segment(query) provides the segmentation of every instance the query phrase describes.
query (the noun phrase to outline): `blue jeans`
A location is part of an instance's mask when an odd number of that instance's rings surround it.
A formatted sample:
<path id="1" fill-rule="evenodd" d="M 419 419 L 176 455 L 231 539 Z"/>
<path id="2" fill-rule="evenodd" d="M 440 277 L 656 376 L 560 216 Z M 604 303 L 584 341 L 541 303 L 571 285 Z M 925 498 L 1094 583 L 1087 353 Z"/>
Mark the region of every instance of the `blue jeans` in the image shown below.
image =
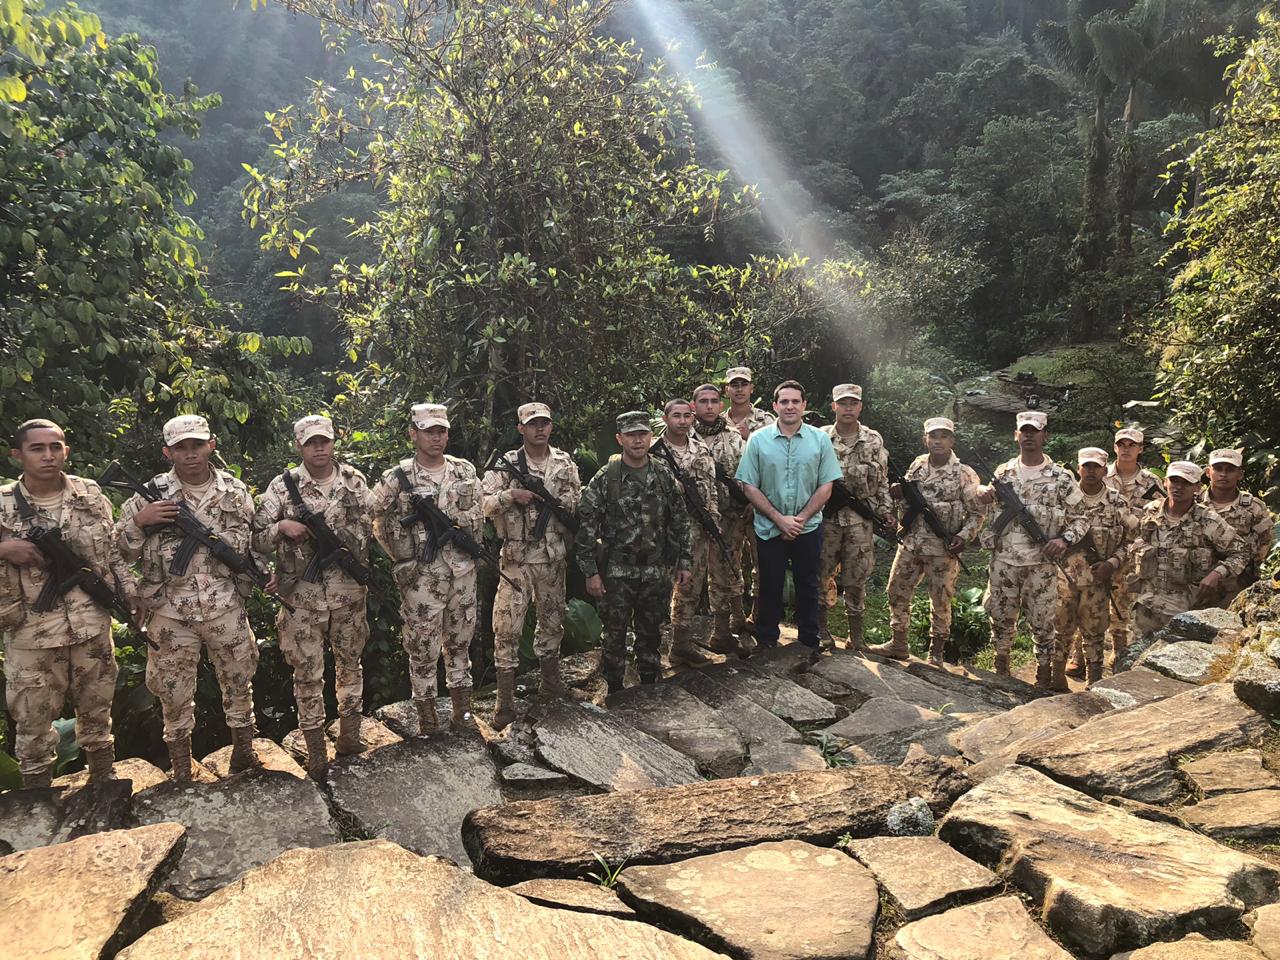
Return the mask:
<path id="1" fill-rule="evenodd" d="M 821 526 L 789 542 L 780 536 L 767 540 L 756 537 L 759 577 L 756 637 L 762 647 L 776 647 L 783 611 L 783 599 L 786 569 L 790 563 L 795 593 L 796 621 L 800 642 L 816 649 L 819 645 L 819 575 L 823 536 Z"/>

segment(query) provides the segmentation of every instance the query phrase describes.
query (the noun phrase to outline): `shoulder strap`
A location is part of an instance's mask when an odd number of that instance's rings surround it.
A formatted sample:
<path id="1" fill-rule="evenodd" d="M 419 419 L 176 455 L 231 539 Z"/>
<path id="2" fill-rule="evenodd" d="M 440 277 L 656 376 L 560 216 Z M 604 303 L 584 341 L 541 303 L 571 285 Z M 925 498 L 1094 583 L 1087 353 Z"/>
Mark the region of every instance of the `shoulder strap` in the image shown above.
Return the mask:
<path id="1" fill-rule="evenodd" d="M 37 518 L 37 513 L 26 498 L 22 493 L 19 484 L 15 483 L 12 488 L 12 492 L 18 512 L 20 518 L 25 521 L 30 521 Z"/>
<path id="2" fill-rule="evenodd" d="M 403 467 L 398 465 L 394 471 L 402 491 L 407 494 L 412 493 L 413 487 Z"/>
<path id="3" fill-rule="evenodd" d="M 302 508 L 304 505 L 296 479 L 293 475 L 291 470 L 286 469 L 282 474 L 281 478 L 287 490 L 290 499 L 296 508 Z"/>

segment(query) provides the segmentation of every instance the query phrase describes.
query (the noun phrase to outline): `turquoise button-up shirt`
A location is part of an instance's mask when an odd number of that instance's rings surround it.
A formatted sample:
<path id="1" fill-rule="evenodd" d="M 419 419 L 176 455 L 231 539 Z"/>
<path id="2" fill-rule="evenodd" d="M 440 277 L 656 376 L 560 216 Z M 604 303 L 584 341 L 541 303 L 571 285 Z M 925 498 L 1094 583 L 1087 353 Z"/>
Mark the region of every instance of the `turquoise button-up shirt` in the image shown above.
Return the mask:
<path id="1" fill-rule="evenodd" d="M 756 431 L 750 436 L 735 476 L 739 481 L 758 488 L 783 516 L 795 516 L 802 510 L 819 486 L 843 477 L 829 436 L 806 423 L 790 438 L 783 434 L 776 423 Z M 771 520 L 756 511 L 754 521 L 755 532 L 764 541 L 780 536 L 780 530 Z M 818 528 L 822 521 L 822 511 L 818 511 L 806 522 L 803 533 L 807 534 Z"/>

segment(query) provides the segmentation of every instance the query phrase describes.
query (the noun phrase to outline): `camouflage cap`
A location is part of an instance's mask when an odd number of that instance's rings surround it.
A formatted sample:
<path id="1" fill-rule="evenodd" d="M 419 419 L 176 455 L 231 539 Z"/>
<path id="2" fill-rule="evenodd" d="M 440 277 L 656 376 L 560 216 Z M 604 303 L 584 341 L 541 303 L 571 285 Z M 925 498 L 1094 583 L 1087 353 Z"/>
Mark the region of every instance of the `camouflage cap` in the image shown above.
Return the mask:
<path id="1" fill-rule="evenodd" d="M 944 417 L 932 417 L 924 421 L 923 428 L 925 435 L 936 430 L 943 430 L 955 433 L 955 424 L 951 419 Z"/>
<path id="2" fill-rule="evenodd" d="M 1047 423 L 1047 415 L 1039 411 L 1024 411 L 1017 414 L 1015 429 L 1020 430 L 1025 426 L 1029 425 L 1038 431 L 1046 429 Z"/>
<path id="3" fill-rule="evenodd" d="M 1104 467 L 1107 465 L 1109 459 L 1108 452 L 1098 447 L 1088 447 L 1078 450 L 1078 464 L 1092 463 Z"/>
<path id="4" fill-rule="evenodd" d="M 635 432 L 652 432 L 652 422 L 650 414 L 644 411 L 630 411 L 619 415 L 616 419 L 616 426 L 618 434 L 625 434 Z"/>
<path id="5" fill-rule="evenodd" d="M 427 429 L 434 426 L 450 427 L 447 408 L 444 404 L 422 403 L 413 406 L 411 412 L 411 423 L 418 429 Z"/>
<path id="6" fill-rule="evenodd" d="M 855 384 L 841 384 L 834 387 L 832 391 L 832 401 L 837 402 L 842 399 L 849 398 L 862 401 L 862 386 Z"/>
<path id="7" fill-rule="evenodd" d="M 332 420 L 328 417 L 319 415 L 313 415 L 302 418 L 296 422 L 293 427 L 295 439 L 299 445 L 303 445 L 313 437 L 320 436 L 332 440 L 335 436 Z"/>
<path id="8" fill-rule="evenodd" d="M 1167 478 L 1178 478 L 1194 484 L 1199 483 L 1203 475 L 1202 469 L 1195 463 L 1188 461 L 1175 461 L 1169 464 L 1166 472 Z"/>
<path id="9" fill-rule="evenodd" d="M 517 413 L 518 422 L 522 425 L 526 424 L 532 420 L 540 417 L 551 420 L 551 409 L 545 404 L 538 402 L 531 402 L 522 405 L 518 408 Z"/>
<path id="10" fill-rule="evenodd" d="M 197 415 L 182 415 L 173 418 L 166 422 L 163 428 L 164 445 L 171 447 L 186 439 L 210 440 L 212 436 L 207 418 Z"/>
<path id="11" fill-rule="evenodd" d="M 753 376 L 751 368 L 743 366 L 730 368 L 726 374 L 726 383 L 731 383 L 737 380 L 743 380 L 749 383 L 753 383 Z"/>
<path id="12" fill-rule="evenodd" d="M 1227 463 L 1239 467 L 1243 467 L 1243 450 L 1239 449 L 1225 448 L 1213 450 L 1209 456 L 1208 462 L 1210 466 L 1220 463 Z"/>
<path id="13" fill-rule="evenodd" d="M 1140 444 L 1144 444 L 1144 433 L 1141 429 L 1134 427 L 1125 427 L 1116 431 L 1114 439 L 1117 443 L 1122 440 L 1128 440 Z"/>

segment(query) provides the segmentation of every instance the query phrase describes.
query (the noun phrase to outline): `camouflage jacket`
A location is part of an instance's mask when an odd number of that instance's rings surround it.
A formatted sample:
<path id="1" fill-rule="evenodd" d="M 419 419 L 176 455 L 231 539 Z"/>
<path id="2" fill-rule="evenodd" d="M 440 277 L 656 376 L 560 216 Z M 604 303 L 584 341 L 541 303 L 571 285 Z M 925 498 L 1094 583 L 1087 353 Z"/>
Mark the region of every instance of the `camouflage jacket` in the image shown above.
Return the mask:
<path id="1" fill-rule="evenodd" d="M 514 502 L 510 493 L 523 487 L 509 473 L 493 468 L 484 477 L 483 514 L 493 520 L 498 536 L 503 540 L 502 557 L 515 562 L 559 562 L 566 558 L 572 537 L 568 530 L 553 516 L 549 519 L 543 539 L 534 539 L 534 530 L 542 504 L 536 500 L 523 507 Z M 581 484 L 578 469 L 571 456 L 565 451 L 552 447 L 547 461 L 541 467 L 528 460 L 525 468 L 541 479 L 546 488 L 570 512 L 575 511 L 581 495 Z M 513 464 L 517 463 L 521 449 L 506 452 L 505 458 Z"/>
<path id="2" fill-rule="evenodd" d="M 966 543 L 971 543 L 976 537 L 981 526 L 984 514 L 983 506 L 975 499 L 981 480 L 973 469 L 961 463 L 953 452 L 948 463 L 938 469 L 930 465 L 928 454 L 921 455 L 913 461 L 904 474 L 907 480 L 918 481 L 918 487 L 925 500 L 933 509 L 944 527 Z M 946 546 L 932 531 L 923 517 L 919 517 L 904 534 L 903 548 L 921 556 L 946 556 Z"/>
<path id="3" fill-rule="evenodd" d="M 774 415 L 753 405 L 748 415 L 741 420 L 734 420 L 730 411 L 726 410 L 724 415 L 729 426 L 736 431 L 744 421 L 748 425 L 750 434 L 755 432 L 774 423 L 776 419 Z"/>
<path id="4" fill-rule="evenodd" d="M 1105 485 L 1099 497 L 1091 498 L 1082 493 L 1083 508 L 1088 522 L 1089 537 L 1099 560 L 1110 562 L 1117 572 L 1123 570 L 1138 527 L 1138 517 L 1130 507 L 1125 497 L 1117 490 Z M 1088 551 L 1080 545 L 1070 550 L 1065 563 L 1066 569 L 1080 586 L 1093 582 L 1087 555 Z"/>
<path id="5" fill-rule="evenodd" d="M 671 444 L 667 444 L 680 468 L 695 479 L 697 488 L 713 519 L 719 524 L 720 518 L 718 491 L 719 484 L 715 476 L 715 461 L 708 445 L 699 437 L 691 433 L 687 444 L 683 449 Z M 694 542 L 706 537 L 705 531 L 693 514 L 689 513 L 690 532 Z"/>
<path id="6" fill-rule="evenodd" d="M 592 478 L 583 492 L 579 507 L 580 530 L 575 543 L 575 559 L 585 576 L 652 578 L 670 577 L 673 570 L 690 570 L 692 545 L 689 516 L 684 504 L 682 489 L 668 468 L 655 457 L 650 457 L 647 469 L 640 478 L 624 467 L 619 456 L 614 455 Z"/>
<path id="7" fill-rule="evenodd" d="M 1104 480 L 1104 484 L 1120 493 L 1134 512 L 1141 512 L 1145 505 L 1153 500 L 1159 500 L 1165 496 L 1164 484 L 1159 477 L 1149 469 L 1143 467 L 1132 477 L 1126 479 L 1119 476 L 1116 470 L 1116 466 L 1113 461 L 1108 467 Z"/>
<path id="8" fill-rule="evenodd" d="M 1243 491 L 1230 504 L 1219 504 L 1212 501 L 1206 491 L 1200 500 L 1230 524 L 1241 538 L 1241 545 L 1248 565 L 1260 565 L 1270 552 L 1273 544 L 1274 517 L 1261 499 Z"/>
<path id="9" fill-rule="evenodd" d="M 444 513 L 479 543 L 483 535 L 483 490 L 474 466 L 466 460 L 446 454 L 444 479 L 440 485 L 434 483 L 414 457 L 402 460 L 397 467 L 386 471 L 374 489 L 372 509 L 375 536 L 394 562 L 393 576 L 403 591 L 419 574 L 421 552 L 427 541 L 427 531 L 421 522 L 402 526 L 400 520 L 413 514 L 408 495 L 403 489 L 395 471 L 404 470 L 413 492 L 433 498 Z M 462 574 L 474 570 L 475 561 L 451 542 L 432 561 L 431 568 L 442 576 L 449 571 Z"/>
<path id="10" fill-rule="evenodd" d="M 1083 497 L 1070 471 L 1048 459 L 1025 480 L 1020 474 L 1019 459 L 1015 458 L 995 468 L 996 477 L 1009 483 L 1050 540 L 1070 532 L 1076 543 L 1080 542 L 1088 528 L 1083 505 Z M 1034 542 L 1021 524 L 1013 520 L 997 533 L 992 526 L 1004 507 L 998 500 L 987 506 L 986 526 L 979 537 L 983 546 L 993 551 L 992 559 L 1018 566 L 1028 566 L 1047 562 L 1041 545 Z"/>
<path id="11" fill-rule="evenodd" d="M 32 606 L 47 582 L 48 571 L 45 566 L 20 567 L 0 560 L 0 630 L 7 634 L 6 644 L 16 649 L 50 649 L 99 638 L 111 623 L 111 614 L 90 598 L 84 591 L 77 587 L 60 596 L 49 611 L 37 614 Z M 57 527 L 66 545 L 110 582 L 117 557 L 112 535 L 112 506 L 95 481 L 65 474 L 64 499 L 59 520 L 37 511 L 35 518 L 22 518 L 14 492 L 19 484 L 11 483 L 0 487 L 0 541 L 24 537 L 33 526 Z M 23 489 L 29 503 L 32 497 Z"/>
<path id="12" fill-rule="evenodd" d="M 881 436 L 878 432 L 860 423 L 858 437 L 851 442 L 840 436 L 833 424 L 819 428 L 830 438 L 846 484 L 852 496 L 869 502 L 878 517 L 891 514 L 893 509 L 889 494 L 888 471 L 888 454 Z M 824 510 L 824 522 L 845 526 L 860 525 L 870 527 L 870 521 L 864 519 L 849 508 L 833 514 Z"/>
<path id="13" fill-rule="evenodd" d="M 170 563 L 186 537 L 174 524 L 149 534 L 138 528 L 132 519 L 148 502 L 136 494 L 125 503 L 114 532 L 122 562 L 139 566 L 138 594 L 150 602 L 152 611 L 179 621 L 204 621 L 216 619 L 234 609 L 241 609 L 255 586 L 248 577 L 236 577 L 205 548 L 197 548 L 182 576 L 170 574 Z M 211 465 L 213 484 L 199 504 L 186 500 L 195 514 L 237 552 L 248 556 L 252 545 L 253 500 L 246 486 L 234 476 Z M 173 470 L 151 480 L 162 497 L 177 501 L 184 496 L 182 484 Z M 256 557 L 262 569 L 266 569 L 265 559 Z"/>
<path id="14" fill-rule="evenodd" d="M 729 477 L 734 477 L 746 445 L 740 434 L 730 426 L 723 414 L 709 427 L 695 420 L 696 437 L 706 444 L 710 451 L 715 463 L 719 465 Z M 741 513 L 743 508 L 734 504 L 725 484 L 716 482 L 717 493 L 716 502 L 721 517 L 730 517 L 736 512 Z"/>
<path id="15" fill-rule="evenodd" d="M 1224 577 L 1239 576 L 1249 562 L 1241 540 L 1230 523 L 1204 504 L 1197 502 L 1181 517 L 1175 519 L 1166 512 L 1166 500 L 1149 503 L 1140 517 L 1136 540 L 1133 545 L 1130 579 L 1141 593 L 1178 593 L 1195 588 L 1208 573 L 1215 570 Z"/>
<path id="16" fill-rule="evenodd" d="M 280 592 L 294 604 L 308 609 L 321 610 L 344 606 L 364 598 L 367 588 L 359 584 L 337 564 L 328 565 L 314 584 L 300 579 L 316 552 L 316 543 L 310 536 L 298 543 L 279 533 L 281 520 L 298 520 L 298 512 L 281 475 L 271 481 L 259 502 L 254 519 L 254 545 L 261 554 L 275 554 Z M 363 474 L 350 465 L 339 463 L 334 465 L 338 475 L 327 494 L 302 465 L 290 469 L 303 502 L 313 511 L 321 514 L 337 538 L 363 563 L 368 563 L 368 549 L 372 531 L 372 496 Z"/>

